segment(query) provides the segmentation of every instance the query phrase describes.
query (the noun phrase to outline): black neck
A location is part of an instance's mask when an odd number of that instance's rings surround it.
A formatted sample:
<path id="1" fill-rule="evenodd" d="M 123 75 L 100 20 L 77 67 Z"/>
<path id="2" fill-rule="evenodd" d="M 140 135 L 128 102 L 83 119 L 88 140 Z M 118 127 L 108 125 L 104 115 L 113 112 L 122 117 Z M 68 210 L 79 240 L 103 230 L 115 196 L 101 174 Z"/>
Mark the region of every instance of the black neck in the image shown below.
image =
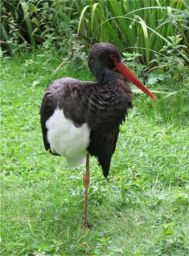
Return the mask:
<path id="1" fill-rule="evenodd" d="M 97 62 L 93 70 L 92 71 L 92 72 L 96 78 L 99 85 L 110 85 L 110 86 L 116 83 L 114 82 L 118 79 L 119 75 L 118 73 L 110 69 L 105 67 L 99 62 L 98 64 Z"/>

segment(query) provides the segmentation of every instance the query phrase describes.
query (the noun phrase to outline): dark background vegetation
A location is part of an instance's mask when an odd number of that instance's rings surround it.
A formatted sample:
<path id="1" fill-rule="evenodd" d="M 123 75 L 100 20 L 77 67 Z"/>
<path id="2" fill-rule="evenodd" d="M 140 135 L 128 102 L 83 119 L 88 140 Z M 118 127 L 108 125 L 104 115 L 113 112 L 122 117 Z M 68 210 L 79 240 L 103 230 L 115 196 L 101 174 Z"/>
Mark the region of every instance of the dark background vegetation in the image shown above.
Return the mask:
<path id="1" fill-rule="evenodd" d="M 42 0 L 15 0 L 5 1 L 1 1 L 1 41 L 2 47 L 10 53 L 14 53 L 22 49 L 30 48 L 34 51 L 42 46 L 49 49 L 56 48 L 63 54 L 67 55 L 69 51 L 73 51 L 75 47 L 81 46 L 90 47 L 93 43 L 101 41 L 108 41 L 114 43 L 123 51 L 135 52 L 139 55 L 138 59 L 149 66 L 154 64 L 154 62 L 160 53 L 171 56 L 174 51 L 186 61 L 188 61 L 187 55 L 189 51 L 189 9 L 187 1 L 183 0 L 166 0 L 158 1 L 154 0 L 146 1 L 134 0 L 120 1 L 113 0 L 107 1 L 101 0 L 97 1 L 89 0 L 71 0 L 73 1 L 63 0 L 46 1 Z"/>
<path id="2" fill-rule="evenodd" d="M 1 9 L 1 21 L 0 25 L 1 39 L 1 51 L 5 54 L 13 55 L 17 53 L 29 51 L 33 53 L 39 50 L 56 51 L 65 61 L 65 58 L 72 61 L 72 63 L 82 65 L 88 51 L 92 44 L 96 42 L 112 42 L 121 50 L 126 61 L 131 63 L 133 67 L 137 63 L 141 64 L 137 68 L 137 72 L 145 78 L 148 78 L 151 84 L 173 77 L 179 81 L 184 78 L 186 69 L 189 64 L 189 5 L 187 0 L 163 0 L 159 1 L 155 0 L 110 0 L 106 1 L 102 0 L 95 1 L 91 0 L 52 0 L 48 1 L 40 0 L 11 0 L 9 1 L 3 0 L 0 5 Z"/>

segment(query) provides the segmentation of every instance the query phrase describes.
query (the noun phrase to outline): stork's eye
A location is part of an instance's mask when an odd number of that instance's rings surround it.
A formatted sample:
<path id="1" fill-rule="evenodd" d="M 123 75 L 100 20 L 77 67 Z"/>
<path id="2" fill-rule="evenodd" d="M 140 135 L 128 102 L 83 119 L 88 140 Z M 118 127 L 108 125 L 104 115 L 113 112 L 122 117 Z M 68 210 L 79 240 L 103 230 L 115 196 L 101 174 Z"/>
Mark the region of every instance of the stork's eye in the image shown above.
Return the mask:
<path id="1" fill-rule="evenodd" d="M 113 53 L 112 54 L 111 52 L 110 57 L 114 62 L 118 62 L 117 56 Z"/>

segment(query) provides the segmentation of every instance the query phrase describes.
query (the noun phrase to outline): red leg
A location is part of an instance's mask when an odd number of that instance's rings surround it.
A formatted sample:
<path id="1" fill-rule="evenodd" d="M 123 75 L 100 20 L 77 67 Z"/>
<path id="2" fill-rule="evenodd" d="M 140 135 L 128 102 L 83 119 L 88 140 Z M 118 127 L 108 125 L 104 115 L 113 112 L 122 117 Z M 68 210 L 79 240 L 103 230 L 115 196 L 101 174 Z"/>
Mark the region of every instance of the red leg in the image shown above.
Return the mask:
<path id="1" fill-rule="evenodd" d="M 88 226 L 87 217 L 88 201 L 88 192 L 90 180 L 89 164 L 89 155 L 87 152 L 86 159 L 86 170 L 84 178 L 85 194 L 84 209 L 84 227 L 87 228 Z"/>

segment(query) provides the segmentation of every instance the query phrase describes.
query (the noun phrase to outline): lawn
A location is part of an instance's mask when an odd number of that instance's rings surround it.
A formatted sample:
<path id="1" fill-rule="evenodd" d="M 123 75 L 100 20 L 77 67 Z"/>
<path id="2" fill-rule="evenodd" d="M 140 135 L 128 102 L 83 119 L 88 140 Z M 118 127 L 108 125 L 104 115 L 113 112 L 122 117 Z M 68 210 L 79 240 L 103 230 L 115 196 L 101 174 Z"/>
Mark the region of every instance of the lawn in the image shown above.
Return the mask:
<path id="1" fill-rule="evenodd" d="M 64 158 L 52 156 L 44 150 L 39 121 L 39 108 L 45 87 L 55 78 L 69 76 L 81 79 L 92 79 L 85 67 L 63 66 L 55 73 L 52 72 L 59 66 L 61 60 L 54 55 L 43 53 L 31 56 L 25 55 L 3 59 L 1 63 L 1 94 L 2 98 L 1 153 L 2 202 L 1 213 L 1 255 L 28 255 L 97 256 L 145 256 L 164 255 L 185 256 L 189 255 L 189 121 L 186 103 L 182 91 L 169 97 L 158 95 L 159 101 L 154 103 L 144 95 L 134 93 L 134 108 L 130 111 L 127 121 L 121 126 L 119 140 L 112 162 L 109 179 L 104 181 L 101 169 L 93 157 L 90 162 L 91 176 L 89 218 L 92 228 L 87 230 L 83 230 L 83 181 L 84 167 L 72 169 L 68 168 Z M 174 82 L 169 81 L 163 87 L 174 89 Z M 181 81 L 180 87 L 184 86 Z"/>

